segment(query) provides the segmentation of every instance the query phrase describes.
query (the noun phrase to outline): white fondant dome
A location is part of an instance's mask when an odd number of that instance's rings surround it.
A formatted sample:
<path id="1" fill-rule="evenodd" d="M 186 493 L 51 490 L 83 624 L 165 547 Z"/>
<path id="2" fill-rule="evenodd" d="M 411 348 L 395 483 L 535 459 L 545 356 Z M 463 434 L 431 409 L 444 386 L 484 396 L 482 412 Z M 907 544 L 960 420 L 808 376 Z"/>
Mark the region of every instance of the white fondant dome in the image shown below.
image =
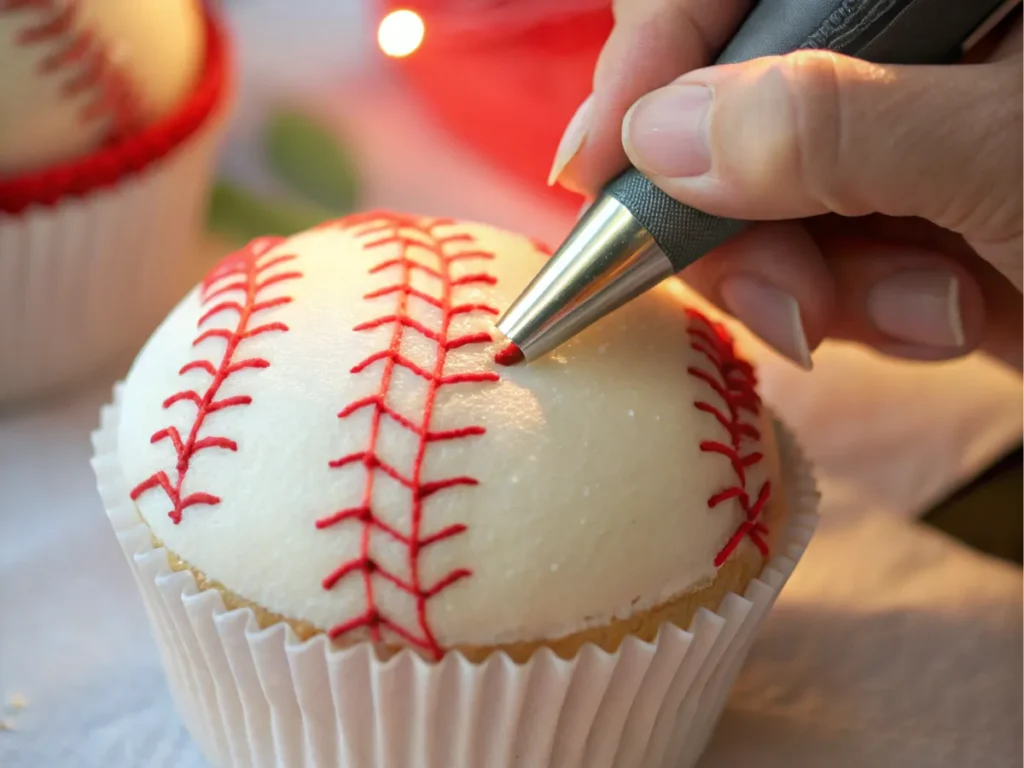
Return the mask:
<path id="1" fill-rule="evenodd" d="M 342 636 L 358 631 L 436 652 L 451 645 L 482 645 L 557 637 L 623 617 L 708 583 L 734 548 L 765 545 L 758 515 L 769 489 L 758 433 L 762 427 L 750 369 L 707 321 L 683 307 L 680 292 L 668 283 L 614 313 L 541 362 L 510 368 L 495 365 L 496 317 L 518 294 L 547 258 L 529 239 L 482 225 L 375 213 L 346 218 L 289 239 L 265 238 L 230 256 L 174 310 L 143 349 L 127 380 L 119 439 L 121 461 L 140 512 L 156 537 L 189 566 L 264 609 Z"/>

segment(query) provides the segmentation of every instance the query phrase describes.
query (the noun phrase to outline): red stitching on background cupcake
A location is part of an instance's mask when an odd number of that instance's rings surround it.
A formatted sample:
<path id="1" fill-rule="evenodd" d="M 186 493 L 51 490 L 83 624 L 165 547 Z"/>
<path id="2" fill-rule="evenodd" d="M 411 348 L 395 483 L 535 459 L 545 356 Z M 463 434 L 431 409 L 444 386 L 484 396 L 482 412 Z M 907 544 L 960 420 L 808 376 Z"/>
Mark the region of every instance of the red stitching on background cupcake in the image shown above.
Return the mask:
<path id="1" fill-rule="evenodd" d="M 175 151 L 206 125 L 223 105 L 230 86 L 231 65 L 226 34 L 202 2 L 183 3 L 181 8 L 195 7 L 195 23 L 180 23 L 177 34 L 180 50 L 164 40 L 166 54 L 181 58 L 196 45 L 196 61 L 163 65 L 174 73 L 153 92 L 131 78 L 116 52 L 126 41 L 101 42 L 104 38 L 97 25 L 71 26 L 88 0 L 74 0 L 65 7 L 53 0 L 0 0 L 0 26 L 15 38 L 10 44 L 27 55 L 12 56 L 4 65 L 17 80 L 14 101 L 0 117 L 8 121 L 0 154 L 0 212 L 20 214 L 34 206 L 55 206 L 68 196 L 81 197 L 115 185 L 125 178 L 137 174 Z M 76 124 L 58 132 L 53 130 L 70 110 Z M 40 25 L 37 8 L 45 8 L 56 14 Z M 57 34 L 67 27 L 67 46 L 56 45 Z M 108 1 L 103 10 L 114 15 L 126 0 L 116 5 Z M 148 13 L 145 4 L 127 6 L 135 15 Z M 15 67 L 39 73 L 37 78 L 23 78 Z M 145 41 L 134 40 L 133 54 L 138 57 Z M 47 132 L 33 129 L 39 124 L 48 126 Z M 27 41 L 17 42 L 19 34 L 27 35 Z M 190 71 L 195 77 L 181 80 Z M 27 123 L 19 115 L 33 117 Z M 48 41 L 56 47 L 50 53 Z M 170 13 L 174 3 L 163 10 Z"/>
<path id="2" fill-rule="evenodd" d="M 60 82 L 59 94 L 66 99 L 90 98 L 77 109 L 82 124 L 105 121 L 105 142 L 115 142 L 143 125 L 139 93 L 116 60 L 111 48 L 99 33 L 85 23 L 82 17 L 80 0 L 0 0 L 0 12 L 32 11 L 23 15 L 22 26 L 15 36 L 16 45 L 38 46 L 46 52 L 36 67 L 39 76 L 57 78 Z"/>

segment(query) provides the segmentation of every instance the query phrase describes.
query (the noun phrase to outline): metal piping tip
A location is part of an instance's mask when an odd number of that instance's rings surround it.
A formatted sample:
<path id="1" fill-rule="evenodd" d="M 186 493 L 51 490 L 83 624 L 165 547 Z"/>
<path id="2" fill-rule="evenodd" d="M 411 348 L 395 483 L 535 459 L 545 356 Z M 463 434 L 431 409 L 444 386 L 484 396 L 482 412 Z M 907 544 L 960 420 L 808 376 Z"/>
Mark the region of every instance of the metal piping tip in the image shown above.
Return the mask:
<path id="1" fill-rule="evenodd" d="M 601 318 L 675 273 L 672 263 L 656 244 L 651 234 L 626 207 L 612 197 L 602 195 L 580 219 L 564 243 L 497 323 L 497 328 L 526 362 L 531 362 L 555 349 Z M 500 364 L 499 355 L 511 361 L 516 355 L 507 348 L 494 358 Z"/>

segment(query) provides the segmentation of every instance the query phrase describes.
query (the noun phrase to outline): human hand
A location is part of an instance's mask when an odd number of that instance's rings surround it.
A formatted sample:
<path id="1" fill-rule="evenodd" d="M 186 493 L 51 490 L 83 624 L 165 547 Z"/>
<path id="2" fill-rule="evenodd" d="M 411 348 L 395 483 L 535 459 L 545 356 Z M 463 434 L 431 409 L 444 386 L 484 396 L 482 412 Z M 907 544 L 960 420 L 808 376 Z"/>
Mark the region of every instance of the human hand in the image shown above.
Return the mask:
<path id="1" fill-rule="evenodd" d="M 826 337 L 859 341 L 890 355 L 927 360 L 949 359 L 980 348 L 1019 368 L 1022 355 L 1022 38 L 1019 18 L 974 51 L 974 62 L 953 66 L 880 66 L 825 52 L 809 51 L 706 69 L 742 19 L 750 3 L 743 0 L 622 0 L 615 5 L 616 24 L 596 67 L 593 93 L 568 126 L 552 168 L 552 181 L 589 196 L 630 162 L 672 197 L 706 212 L 760 222 L 683 272 L 683 279 L 782 353 L 809 369 L 811 351 Z"/>

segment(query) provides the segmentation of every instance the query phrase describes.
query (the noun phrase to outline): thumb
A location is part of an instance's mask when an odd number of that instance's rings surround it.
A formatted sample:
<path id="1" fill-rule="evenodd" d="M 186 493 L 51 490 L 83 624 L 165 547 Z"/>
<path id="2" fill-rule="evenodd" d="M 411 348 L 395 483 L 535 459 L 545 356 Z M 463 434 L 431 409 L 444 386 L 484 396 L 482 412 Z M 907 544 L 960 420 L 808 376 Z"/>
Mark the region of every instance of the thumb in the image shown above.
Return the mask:
<path id="1" fill-rule="evenodd" d="M 880 66 L 823 51 L 806 51 L 694 71 L 635 102 L 623 122 L 623 144 L 632 162 L 672 197 L 711 213 L 750 220 L 800 218 L 831 212 L 846 215 L 882 214 L 924 217 L 946 228 L 980 237 L 1000 237 L 1005 233 L 986 230 L 1019 228 L 1021 147 L 1020 59 L 977 65 L 941 66 Z"/>

